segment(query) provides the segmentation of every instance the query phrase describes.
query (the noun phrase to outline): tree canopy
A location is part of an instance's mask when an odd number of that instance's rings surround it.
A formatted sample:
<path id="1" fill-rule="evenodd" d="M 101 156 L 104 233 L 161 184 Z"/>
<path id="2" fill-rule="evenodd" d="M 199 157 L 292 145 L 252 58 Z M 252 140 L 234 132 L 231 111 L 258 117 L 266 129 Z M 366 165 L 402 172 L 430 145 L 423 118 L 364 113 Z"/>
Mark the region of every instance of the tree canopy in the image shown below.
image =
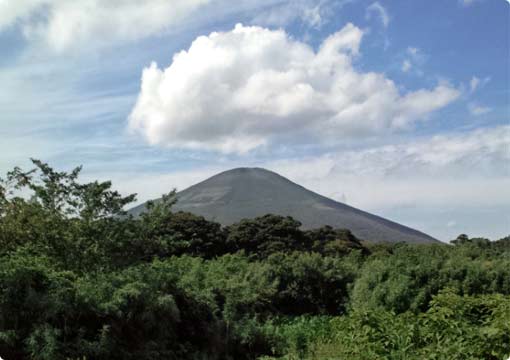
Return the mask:
<path id="1" fill-rule="evenodd" d="M 348 229 L 323 228 L 303 231 L 299 222 L 289 217 L 268 214 L 225 227 L 196 215 L 171 210 L 177 198 L 173 191 L 147 206 L 147 211 L 137 218 L 124 212 L 136 195 L 125 196 L 114 190 L 110 182 L 79 183 L 80 166 L 69 172 L 59 172 L 39 160 L 33 160 L 34 169 L 26 172 L 17 167 L 0 181 L 0 356 L 6 359 L 251 359 L 266 357 L 302 358 L 397 359 L 500 359 L 510 354 L 510 237 L 495 241 L 461 235 L 449 244 L 414 245 L 361 243 Z"/>

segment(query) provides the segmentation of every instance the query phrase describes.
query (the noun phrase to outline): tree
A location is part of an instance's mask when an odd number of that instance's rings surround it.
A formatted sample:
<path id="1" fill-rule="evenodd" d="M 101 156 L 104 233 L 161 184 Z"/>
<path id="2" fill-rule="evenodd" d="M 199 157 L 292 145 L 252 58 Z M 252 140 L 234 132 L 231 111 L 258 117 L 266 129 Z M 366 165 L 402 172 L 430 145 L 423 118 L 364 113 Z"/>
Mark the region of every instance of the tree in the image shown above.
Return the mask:
<path id="1" fill-rule="evenodd" d="M 45 211 L 63 216 L 76 217 L 89 221 L 125 214 L 124 207 L 135 200 L 136 194 L 122 196 L 119 192 L 111 190 L 112 182 L 94 182 L 83 184 L 76 182 L 83 167 L 77 167 L 69 173 L 56 171 L 47 164 L 39 160 L 31 159 L 36 167 L 29 171 L 23 171 L 17 167 L 7 175 L 7 179 L 3 184 L 8 184 L 18 190 L 28 189 L 31 193 L 31 202 L 40 205 Z M 5 185 L 0 192 L 0 196 L 5 202 Z"/>
<path id="2" fill-rule="evenodd" d="M 29 171 L 22 171 L 19 167 L 8 173 L 0 188 L 0 246 L 0 253 L 10 251 L 19 246 L 28 246 L 37 251 L 56 258 L 67 267 L 76 269 L 90 266 L 104 264 L 105 251 L 125 235 L 129 228 L 120 217 L 125 215 L 124 207 L 135 199 L 135 195 L 122 196 L 119 192 L 111 190 L 111 182 L 94 182 L 82 184 L 77 180 L 82 167 L 77 167 L 69 173 L 56 171 L 47 164 L 32 158 L 35 168 Z"/>
<path id="3" fill-rule="evenodd" d="M 238 251 L 243 250 L 248 254 L 257 257 L 264 258 L 276 252 L 285 251 L 300 250 L 304 249 L 306 242 L 306 238 L 300 229 L 301 223 L 293 218 L 270 214 L 252 219 L 245 219 L 236 224 L 232 225 L 227 228 L 227 245 L 231 251 Z"/>
<path id="4" fill-rule="evenodd" d="M 330 226 L 324 226 L 318 229 L 309 230 L 305 234 L 309 240 L 311 245 L 310 249 L 325 255 L 345 255 L 349 253 L 353 250 L 359 250 L 364 253 L 367 253 L 367 249 L 361 244 L 360 240 L 355 237 L 349 229 L 334 229 Z"/>
<path id="5" fill-rule="evenodd" d="M 186 254 L 208 258 L 224 254 L 226 252 L 225 245 L 225 236 L 220 224 L 208 221 L 202 217 L 190 213 L 182 212 L 178 212 L 174 213 L 170 211 L 159 219 L 149 208 L 149 212 L 143 215 L 142 225 L 147 227 L 144 236 L 152 249 L 152 256 L 165 257 Z"/>
<path id="6" fill-rule="evenodd" d="M 455 245 L 460 245 L 465 244 L 470 242 L 468 235 L 464 234 L 460 234 L 455 240 L 451 240 L 450 242 Z"/>

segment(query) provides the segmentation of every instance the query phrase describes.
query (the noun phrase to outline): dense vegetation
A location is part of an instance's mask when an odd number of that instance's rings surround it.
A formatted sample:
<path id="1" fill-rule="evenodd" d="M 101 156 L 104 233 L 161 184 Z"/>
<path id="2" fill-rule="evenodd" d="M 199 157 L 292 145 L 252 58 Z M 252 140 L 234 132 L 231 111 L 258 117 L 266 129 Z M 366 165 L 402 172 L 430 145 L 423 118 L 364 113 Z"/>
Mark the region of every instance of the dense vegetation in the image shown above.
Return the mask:
<path id="1" fill-rule="evenodd" d="M 78 183 L 79 168 L 69 173 L 55 171 L 44 163 L 34 160 L 35 170 L 25 172 L 18 168 L 7 174 L 0 184 L 0 356 L 6 359 L 236 359 L 276 358 L 297 359 L 502 359 L 510 355 L 510 237 L 493 242 L 461 235 L 450 245 L 367 244 L 357 239 L 348 231 L 326 227 L 311 231 L 300 231 L 300 223 L 291 218 L 271 215 L 241 222 L 226 228 L 191 214 L 172 211 L 173 193 L 164 196 L 162 201 L 150 204 L 146 213 L 137 219 L 127 215 L 122 210 L 135 199 L 112 190 L 109 182 Z"/>

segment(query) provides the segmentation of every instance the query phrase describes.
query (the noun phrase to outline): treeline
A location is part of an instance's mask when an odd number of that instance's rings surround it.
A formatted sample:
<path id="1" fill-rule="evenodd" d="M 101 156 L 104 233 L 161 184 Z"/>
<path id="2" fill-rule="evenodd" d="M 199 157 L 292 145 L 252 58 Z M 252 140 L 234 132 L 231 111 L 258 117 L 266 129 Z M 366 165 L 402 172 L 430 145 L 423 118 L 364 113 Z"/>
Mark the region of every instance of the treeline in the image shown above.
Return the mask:
<path id="1" fill-rule="evenodd" d="M 25 172 L 15 167 L 0 184 L 0 357 L 11 359 L 254 359 L 262 357 L 360 359 L 500 359 L 510 351 L 510 237 L 493 242 L 461 235 L 450 245 L 369 244 L 359 240 L 347 230 L 327 227 L 302 232 L 299 222 L 289 217 L 269 215 L 224 227 L 189 213 L 173 212 L 174 194 L 170 193 L 157 202 L 148 204 L 147 211 L 135 219 L 122 210 L 135 199 L 133 195 L 126 197 L 111 189 L 110 182 L 78 183 L 80 167 L 69 173 L 56 171 L 44 163 L 34 160 L 35 170 Z"/>

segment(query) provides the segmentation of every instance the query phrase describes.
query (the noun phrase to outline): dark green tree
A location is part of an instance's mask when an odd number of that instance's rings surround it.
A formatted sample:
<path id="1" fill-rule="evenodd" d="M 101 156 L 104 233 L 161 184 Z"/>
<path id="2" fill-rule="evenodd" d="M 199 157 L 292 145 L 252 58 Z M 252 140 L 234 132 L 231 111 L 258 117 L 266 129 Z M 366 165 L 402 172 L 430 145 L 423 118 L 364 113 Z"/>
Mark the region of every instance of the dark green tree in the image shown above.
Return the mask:
<path id="1" fill-rule="evenodd" d="M 243 250 L 247 254 L 255 257 L 264 258 L 274 253 L 284 251 L 303 250 L 306 246 L 307 239 L 304 234 L 300 229 L 301 223 L 293 218 L 269 214 L 264 216 L 253 219 L 245 219 L 236 224 L 232 225 L 227 228 L 227 246 L 232 252 Z"/>

